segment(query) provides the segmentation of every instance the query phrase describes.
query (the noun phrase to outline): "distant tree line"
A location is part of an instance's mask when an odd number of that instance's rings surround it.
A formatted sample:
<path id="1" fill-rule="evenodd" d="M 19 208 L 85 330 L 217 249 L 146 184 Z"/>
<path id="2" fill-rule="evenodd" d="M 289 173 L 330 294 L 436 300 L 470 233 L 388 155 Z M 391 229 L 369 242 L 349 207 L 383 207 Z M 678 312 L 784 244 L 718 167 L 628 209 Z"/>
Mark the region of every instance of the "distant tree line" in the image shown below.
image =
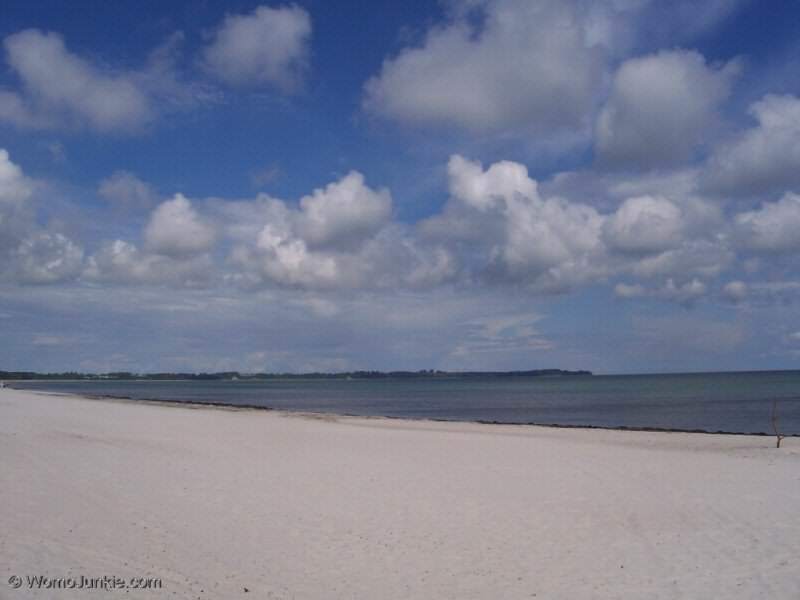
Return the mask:
<path id="1" fill-rule="evenodd" d="M 444 371 L 431 369 L 415 371 L 368 371 L 364 370 L 332 373 L 321 372 L 299 373 L 255 373 L 245 374 L 235 371 L 207 373 L 137 373 L 121 371 L 98 374 L 81 373 L 77 372 L 41 373 L 29 371 L 0 371 L 0 380 L 208 380 L 212 381 L 223 380 L 238 380 L 242 381 L 284 379 L 377 379 L 400 378 L 437 378 L 460 377 L 539 377 L 584 376 L 593 375 L 590 371 L 581 370 L 573 371 L 558 369 L 542 369 L 519 371 Z"/>

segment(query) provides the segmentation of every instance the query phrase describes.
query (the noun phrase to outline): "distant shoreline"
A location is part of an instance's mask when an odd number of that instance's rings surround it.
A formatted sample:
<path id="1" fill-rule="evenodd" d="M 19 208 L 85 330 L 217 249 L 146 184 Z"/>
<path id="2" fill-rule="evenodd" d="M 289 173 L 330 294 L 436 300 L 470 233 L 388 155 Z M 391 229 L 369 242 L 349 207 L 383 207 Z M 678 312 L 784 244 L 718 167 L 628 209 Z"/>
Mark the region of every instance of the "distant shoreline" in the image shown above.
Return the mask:
<path id="1" fill-rule="evenodd" d="M 205 373 L 151 373 L 113 372 L 101 374 L 91 374 L 74 372 L 52 373 L 41 373 L 30 371 L 0 371 L 0 381 L 124 381 L 263 381 L 279 379 L 391 379 L 432 379 L 490 377 L 502 378 L 509 377 L 551 377 L 574 376 L 592 376 L 593 372 L 586 370 L 544 369 L 500 371 L 445 371 L 432 369 L 415 371 L 372 371 L 362 370 L 330 373 L 320 372 L 292 373 L 241 373 L 237 371 Z"/>
<path id="2" fill-rule="evenodd" d="M 587 370 L 540 369 L 523 371 L 444 371 L 432 370 L 410 371 L 356 371 L 336 373 L 259 373 L 253 374 L 234 372 L 204 373 L 156 373 L 140 374 L 130 373 L 120 377 L 110 373 L 102 374 L 88 374 L 68 372 L 60 373 L 41 373 L 30 371 L 0 371 L 0 382 L 27 381 L 33 382 L 60 381 L 68 382 L 105 381 L 242 381 L 325 380 L 422 379 L 439 379 L 492 377 L 503 378 L 526 377 L 554 378 L 561 377 L 629 377 L 727 375 L 775 374 L 800 373 L 800 369 L 774 369 L 677 371 L 673 372 L 655 371 L 628 373 L 597 373 Z"/>

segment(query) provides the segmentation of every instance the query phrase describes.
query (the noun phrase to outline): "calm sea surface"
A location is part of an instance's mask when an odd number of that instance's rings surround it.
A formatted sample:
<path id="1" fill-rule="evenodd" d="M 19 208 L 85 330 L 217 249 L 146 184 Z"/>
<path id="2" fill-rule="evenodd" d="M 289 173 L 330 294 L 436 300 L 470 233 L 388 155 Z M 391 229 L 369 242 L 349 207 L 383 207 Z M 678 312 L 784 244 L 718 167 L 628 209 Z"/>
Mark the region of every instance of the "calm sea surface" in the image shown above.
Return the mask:
<path id="1" fill-rule="evenodd" d="M 391 417 L 612 427 L 638 427 L 735 432 L 771 433 L 770 412 L 773 400 L 778 400 L 778 412 L 782 433 L 800 435 L 800 371 L 779 372 L 648 375 L 627 376 L 478 378 L 345 380 L 195 381 L 147 381 L 13 382 L 13 387 L 84 394 L 121 396 L 134 399 L 223 403 L 233 405 L 253 405 L 288 410 Z"/>

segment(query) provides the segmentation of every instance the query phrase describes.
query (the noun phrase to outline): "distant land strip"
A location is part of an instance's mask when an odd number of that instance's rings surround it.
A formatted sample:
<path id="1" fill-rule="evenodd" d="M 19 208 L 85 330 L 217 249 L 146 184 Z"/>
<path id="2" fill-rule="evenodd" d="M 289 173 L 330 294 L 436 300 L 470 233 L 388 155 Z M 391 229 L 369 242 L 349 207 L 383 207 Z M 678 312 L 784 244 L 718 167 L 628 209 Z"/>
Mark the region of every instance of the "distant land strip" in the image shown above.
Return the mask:
<path id="1" fill-rule="evenodd" d="M 329 373 L 321 372 L 297 373 L 242 373 L 235 371 L 207 373 L 149 373 L 113 372 L 98 374 L 72 372 L 50 373 L 41 373 L 25 371 L 0 371 L 0 380 L 142 380 L 163 381 L 167 380 L 256 381 L 276 379 L 374 379 L 397 378 L 421 378 L 432 379 L 439 378 L 494 377 L 500 378 L 515 377 L 550 377 L 573 376 L 591 376 L 593 372 L 584 370 L 536 369 L 515 371 L 452 371 L 430 370 L 408 371 L 369 371 L 365 370 Z"/>

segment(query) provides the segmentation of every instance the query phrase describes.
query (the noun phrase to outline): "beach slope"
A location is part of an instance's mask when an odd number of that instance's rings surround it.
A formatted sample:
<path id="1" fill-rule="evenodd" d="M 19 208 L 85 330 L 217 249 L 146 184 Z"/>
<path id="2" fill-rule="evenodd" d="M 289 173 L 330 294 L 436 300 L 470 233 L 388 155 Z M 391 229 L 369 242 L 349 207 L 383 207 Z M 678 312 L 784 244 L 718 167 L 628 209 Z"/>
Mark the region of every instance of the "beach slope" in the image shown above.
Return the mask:
<path id="1" fill-rule="evenodd" d="M 90 399 L 0 389 L 0 599 L 115 597 L 101 591 L 32 589 L 26 577 L 160 578 L 161 589 L 122 592 L 127 598 L 670 598 L 800 598 L 800 438 L 787 439 L 779 451 L 770 437 L 590 430 L 289 415 L 280 412 L 189 407 Z M 18 590 L 8 584 L 12 577 L 24 578 Z"/>

